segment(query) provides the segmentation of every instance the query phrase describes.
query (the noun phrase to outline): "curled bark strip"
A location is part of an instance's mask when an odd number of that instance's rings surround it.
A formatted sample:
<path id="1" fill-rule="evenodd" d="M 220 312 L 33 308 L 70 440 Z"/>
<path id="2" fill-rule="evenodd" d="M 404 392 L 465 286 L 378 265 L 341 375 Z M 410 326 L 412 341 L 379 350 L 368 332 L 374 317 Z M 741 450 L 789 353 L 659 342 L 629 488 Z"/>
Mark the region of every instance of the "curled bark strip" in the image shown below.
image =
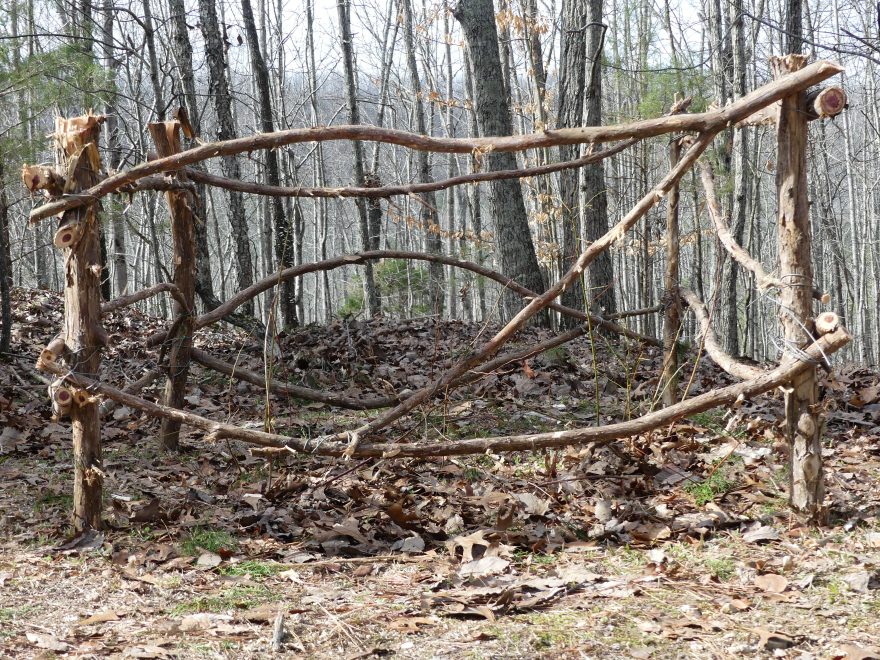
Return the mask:
<path id="1" fill-rule="evenodd" d="M 37 222 L 72 208 L 92 203 L 132 182 L 149 175 L 174 170 L 213 158 L 264 149 L 274 149 L 291 144 L 316 141 L 349 140 L 375 141 L 441 153 L 485 153 L 489 151 L 517 151 L 568 144 L 613 142 L 634 138 L 645 138 L 676 132 L 715 133 L 750 116 L 762 108 L 792 94 L 798 93 L 842 71 L 843 67 L 828 61 L 818 61 L 807 67 L 767 84 L 720 110 L 702 113 L 674 115 L 614 126 L 562 128 L 532 134 L 505 137 L 455 138 L 432 137 L 374 126 L 356 125 L 292 129 L 203 145 L 181 153 L 145 163 L 107 178 L 76 196 L 64 196 L 31 211 L 30 222 Z"/>
<path id="2" fill-rule="evenodd" d="M 682 297 L 694 312 L 700 325 L 704 347 L 710 358 L 727 373 L 737 378 L 745 380 L 756 378 L 767 373 L 766 370 L 743 363 L 725 352 L 718 341 L 711 326 L 711 321 L 706 307 L 694 292 L 681 287 L 680 292 Z"/>
<path id="3" fill-rule="evenodd" d="M 701 173 L 701 180 L 705 190 L 709 214 L 713 221 L 720 241 L 732 258 L 754 275 L 758 289 L 764 291 L 773 288 L 781 289 L 788 285 L 781 280 L 768 274 L 764 269 L 762 264 L 751 256 L 745 249 L 740 246 L 731 233 L 723 214 L 717 197 L 712 166 L 707 160 L 701 158 L 699 162 Z M 814 288 L 812 292 L 813 298 L 825 303 L 829 301 L 827 295 Z"/>
<path id="4" fill-rule="evenodd" d="M 197 318 L 195 322 L 195 329 L 202 328 L 221 320 L 247 301 L 286 280 L 314 272 L 329 270 L 351 265 L 359 265 L 371 260 L 386 259 L 409 259 L 440 263 L 471 271 L 493 280 L 527 298 L 536 298 L 538 294 L 506 277 L 500 273 L 475 263 L 443 255 L 407 251 L 387 250 L 377 250 L 350 254 L 289 268 L 260 280 L 246 289 L 237 293 L 220 306 Z M 551 303 L 548 307 L 562 314 L 601 326 L 619 335 L 654 346 L 660 346 L 658 340 L 638 334 L 603 318 L 557 304 Z M 147 345 L 153 348 L 163 342 L 168 333 L 163 331 L 155 334 L 148 338 Z"/>
<path id="5" fill-rule="evenodd" d="M 443 190 L 459 185 L 514 178 L 524 178 L 549 174 L 568 169 L 576 168 L 595 163 L 612 156 L 635 144 L 638 139 L 630 139 L 605 150 L 589 154 L 574 160 L 522 169 L 472 173 L 434 182 L 374 187 L 349 187 L 333 188 L 273 186 L 265 184 L 238 181 L 191 168 L 184 170 L 193 181 L 221 188 L 252 194 L 287 197 L 330 198 L 359 197 L 368 198 L 385 198 L 398 195 L 418 194 Z"/>
<path id="6" fill-rule="evenodd" d="M 684 417 L 753 397 L 787 383 L 810 367 L 808 363 L 793 360 L 753 379 L 708 392 L 633 420 L 609 425 L 545 433 L 483 438 L 435 443 L 359 443 L 353 453 L 353 457 L 423 457 L 480 454 L 488 452 L 523 451 L 566 446 L 603 443 L 656 430 Z M 214 440 L 226 438 L 237 439 L 257 446 L 286 448 L 294 452 L 341 457 L 349 444 L 328 439 L 321 444 L 306 438 L 294 438 L 213 421 L 189 412 L 154 403 L 75 373 L 67 373 L 55 364 L 46 371 L 65 377 L 65 382 L 139 410 L 153 417 L 174 419 L 205 432 Z M 806 350 L 812 359 L 836 352 L 852 339 L 843 327 L 820 338 Z"/>

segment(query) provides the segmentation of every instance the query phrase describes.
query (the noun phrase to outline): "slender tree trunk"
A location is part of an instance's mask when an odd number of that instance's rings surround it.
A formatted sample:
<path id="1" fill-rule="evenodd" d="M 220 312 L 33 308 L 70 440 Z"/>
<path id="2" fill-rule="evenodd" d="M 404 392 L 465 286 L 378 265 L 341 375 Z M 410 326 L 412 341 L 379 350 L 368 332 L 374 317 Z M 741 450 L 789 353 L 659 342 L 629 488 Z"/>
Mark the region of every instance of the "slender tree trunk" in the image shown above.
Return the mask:
<path id="1" fill-rule="evenodd" d="M 12 321 L 11 306 L 12 267 L 8 215 L 8 203 L 5 185 L 3 160 L 4 154 L 0 151 L 0 360 L 9 352 L 11 343 L 11 327 Z"/>
<path id="2" fill-rule="evenodd" d="M 357 87 L 350 17 L 350 0 L 338 0 L 337 7 L 340 26 L 340 37 L 346 83 L 346 92 L 349 110 L 349 123 L 360 124 L 360 114 L 357 99 Z M 367 315 L 372 317 L 379 313 L 381 306 L 379 292 L 375 283 L 372 262 L 364 265 L 364 290 Z M 366 204 L 363 198 L 357 198 L 357 204 L 362 244 L 368 251 L 378 238 L 373 239 Z M 357 185 L 366 185 L 365 176 L 363 147 L 361 141 L 352 141 L 354 153 L 354 172 Z"/>
<path id="3" fill-rule="evenodd" d="M 259 99 L 259 113 L 262 133 L 271 133 L 275 130 L 272 112 L 269 74 L 265 59 L 260 49 L 259 39 L 250 0 L 241 0 L 242 12 L 250 53 L 250 59 Z M 275 237 L 275 253 L 279 269 L 284 269 L 294 264 L 295 254 L 294 236 L 290 221 L 286 214 L 283 202 L 280 197 L 274 197 L 269 201 Z M 281 317 L 285 327 L 293 327 L 297 325 L 296 293 L 294 282 L 282 282 L 280 300 Z M 276 150 L 266 150 L 266 183 L 273 186 L 281 185 L 280 170 Z"/>
<path id="4" fill-rule="evenodd" d="M 589 23 L 586 28 L 586 53 L 589 77 L 587 82 L 585 104 L 585 126 L 599 126 L 602 122 L 602 93 L 601 66 L 605 29 L 603 23 L 603 0 L 589 0 Z M 607 190 L 604 173 L 604 164 L 601 162 L 585 166 L 583 171 L 584 219 L 585 236 L 588 243 L 596 240 L 608 231 Z M 615 298 L 614 274 L 610 251 L 604 251 L 589 266 L 590 296 L 599 312 L 604 315 L 614 314 L 617 309 Z"/>
<path id="5" fill-rule="evenodd" d="M 167 339 L 170 344 L 167 354 L 167 376 L 164 393 L 165 405 L 178 409 L 184 406 L 190 361 L 194 323 L 194 306 L 196 265 L 193 204 L 195 200 L 188 191 L 171 191 L 166 194 L 170 218 L 173 246 L 173 280 L 187 305 L 174 300 L 175 334 Z M 149 124 L 149 129 L 155 143 L 158 155 L 164 157 L 181 151 L 180 124 L 176 121 Z M 165 450 L 179 451 L 180 420 L 163 419 L 160 429 L 160 441 Z M 183 182 L 187 180 L 184 174 L 176 173 L 176 179 Z"/>
<path id="6" fill-rule="evenodd" d="M 183 90 L 181 104 L 185 109 L 195 137 L 201 135 L 201 114 L 197 99 L 195 79 L 193 68 L 193 50 L 189 39 L 184 0 L 168 0 L 171 23 L 172 49 L 178 69 Z M 206 208 L 208 199 L 205 186 L 201 184 L 196 184 L 195 232 L 197 260 L 196 291 L 205 308 L 209 310 L 218 307 L 221 303 L 214 291 L 212 279 Z M 158 82 L 158 68 L 156 68 L 154 74 Z M 203 162 L 194 167 L 204 169 Z M 158 120 L 164 119 L 161 113 L 157 113 Z M 153 36 L 151 32 L 148 36 L 148 44 Z M 143 0 L 145 4 L 149 4 L 150 0 Z M 151 72 L 153 68 L 151 59 Z"/>
<path id="7" fill-rule="evenodd" d="M 734 132 L 732 146 L 733 153 L 732 168 L 734 177 L 731 231 L 738 244 L 742 245 L 751 190 L 749 155 L 749 127 L 744 127 Z M 723 325 L 723 339 L 725 350 L 734 357 L 740 353 L 738 328 L 739 324 L 739 314 L 737 288 L 739 265 L 732 259 L 726 258 L 725 288 L 723 299 L 726 321 Z M 731 6 L 731 24 L 733 31 L 733 98 L 740 98 L 746 94 L 746 62 L 743 5 L 742 0 L 733 0 Z"/>
<path id="8" fill-rule="evenodd" d="M 586 83 L 586 43 L 585 32 L 588 19 L 588 4 L 581 0 L 564 0 L 562 8 L 562 25 L 560 67 L 558 89 L 559 107 L 557 123 L 558 127 L 573 127 L 583 125 L 584 90 Z M 560 172 L 559 186 L 561 207 L 560 212 L 562 242 L 561 269 L 564 273 L 573 265 L 581 251 L 581 244 L 580 169 L 567 169 Z M 583 276 L 562 293 L 562 304 L 582 311 L 586 310 Z M 564 145 L 559 147 L 559 157 L 562 161 L 576 159 L 580 149 L 580 145 Z M 564 316 L 560 319 L 562 327 L 571 328 L 578 323 L 576 319 Z"/>
<path id="9" fill-rule="evenodd" d="M 104 0 L 102 8 L 103 16 L 103 41 L 102 48 L 105 68 L 108 74 L 107 92 L 105 96 L 105 127 L 108 149 L 108 163 L 111 170 L 118 170 L 121 162 L 121 146 L 119 142 L 117 121 L 118 115 L 116 85 L 116 77 L 119 66 L 113 51 L 115 11 L 111 0 Z M 105 213 L 109 214 L 112 230 L 113 262 L 113 278 L 117 296 L 126 294 L 128 287 L 128 274 L 127 251 L 125 232 L 125 222 L 119 200 L 111 199 L 104 202 Z"/>
<path id="10" fill-rule="evenodd" d="M 232 102 L 227 75 L 226 50 L 226 41 L 221 34 L 220 26 L 218 22 L 215 0 L 198 0 L 201 30 L 205 41 L 205 55 L 208 65 L 210 82 L 209 89 L 214 102 L 219 126 L 217 140 L 228 140 L 236 137 L 235 127 L 232 110 Z M 228 191 L 229 201 L 229 219 L 233 230 L 238 271 L 238 289 L 243 290 L 252 284 L 254 269 L 250 243 L 249 228 L 246 218 L 242 194 L 235 191 Z M 241 179 L 241 170 L 236 156 L 223 156 L 220 161 L 225 176 L 236 180 Z M 253 316 L 254 312 L 253 300 L 240 308 L 247 316 Z"/>
<path id="11" fill-rule="evenodd" d="M 486 136 L 500 136 L 513 135 L 508 98 L 504 94 L 494 11 L 492 0 L 468 0 L 457 5 L 452 12 L 463 28 L 472 62 L 480 64 L 473 69 L 476 114 L 481 133 Z M 496 245 L 501 258 L 501 270 L 507 275 L 533 290 L 543 292 L 544 286 L 530 231 L 520 182 L 515 179 L 491 182 L 490 189 L 496 232 Z M 491 152 L 480 156 L 492 171 L 517 168 L 515 155 L 508 152 Z M 520 300 L 508 291 L 504 297 L 504 318 L 512 318 L 520 308 Z M 544 325 L 549 324 L 549 317 L 544 311 L 535 322 Z"/>
<path id="12" fill-rule="evenodd" d="M 665 309 L 663 331 L 664 358 L 660 384 L 662 405 L 667 408 L 678 401 L 678 366 L 677 343 L 681 320 L 681 300 L 679 292 L 679 259 L 680 253 L 679 214 L 679 186 L 677 182 L 667 194 L 667 209 L 666 248 L 667 260 L 664 285 L 665 289 L 663 304 Z M 674 168 L 680 159 L 681 145 L 679 140 L 674 140 L 670 146 L 669 155 L 670 169 Z"/>
<path id="13" fill-rule="evenodd" d="M 413 20 L 411 0 L 400 0 L 404 23 L 404 39 L 413 98 L 414 112 L 416 120 L 416 130 L 421 136 L 428 133 L 422 96 L 422 89 L 417 66 L 413 33 Z M 429 253 L 442 253 L 441 229 L 437 213 L 435 193 L 428 193 L 420 196 L 419 213 L 421 230 L 425 233 L 426 248 Z M 444 274 L 442 265 L 431 263 L 429 267 L 430 284 L 429 289 L 430 307 L 433 313 L 442 315 L 444 304 Z M 428 152 L 419 150 L 416 155 L 417 163 L 417 177 L 419 182 L 428 183 L 432 181 Z"/>

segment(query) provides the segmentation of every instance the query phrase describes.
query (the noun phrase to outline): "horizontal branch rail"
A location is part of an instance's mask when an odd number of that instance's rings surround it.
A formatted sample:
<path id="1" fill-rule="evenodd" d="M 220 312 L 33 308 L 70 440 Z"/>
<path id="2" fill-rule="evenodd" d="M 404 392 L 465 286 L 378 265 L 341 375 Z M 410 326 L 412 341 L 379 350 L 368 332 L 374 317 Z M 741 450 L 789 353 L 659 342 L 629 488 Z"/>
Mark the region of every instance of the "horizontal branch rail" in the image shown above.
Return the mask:
<path id="1" fill-rule="evenodd" d="M 350 454 L 355 457 L 422 457 L 479 454 L 487 452 L 522 451 L 607 442 L 656 430 L 687 416 L 756 396 L 786 383 L 809 367 L 807 362 L 792 361 L 756 378 L 711 391 L 633 420 L 602 426 L 545 433 L 472 439 L 434 443 L 362 443 L 353 448 L 346 444 L 330 441 L 317 445 L 308 438 L 298 438 L 238 427 L 228 423 L 216 422 L 192 413 L 151 402 L 95 380 L 68 371 L 55 362 L 43 366 L 46 370 L 64 379 L 69 384 L 109 398 L 154 417 L 173 419 L 208 433 L 211 439 L 230 438 L 265 447 L 287 447 L 290 451 L 337 457 Z M 806 350 L 811 359 L 817 359 L 837 351 L 851 340 L 849 333 L 842 327 L 832 333 L 825 335 Z"/>
<path id="2" fill-rule="evenodd" d="M 350 197 L 373 198 L 386 198 L 398 195 L 419 194 L 444 190 L 455 186 L 507 179 L 539 176 L 593 164 L 617 154 L 637 143 L 638 139 L 630 139 L 605 150 L 589 153 L 577 159 L 521 169 L 471 173 L 433 182 L 369 187 L 348 187 L 330 188 L 295 186 L 280 186 L 240 181 L 212 174 L 193 168 L 187 168 L 186 172 L 189 178 L 197 182 L 225 189 L 246 193 L 268 196 L 319 198 L 346 198 Z"/>
<path id="3" fill-rule="evenodd" d="M 419 150 L 446 153 L 471 153 L 477 156 L 493 151 L 518 151 L 569 144 L 610 142 L 684 132 L 715 133 L 744 119 L 770 104 L 802 91 L 842 71 L 843 67 L 828 61 L 818 61 L 797 72 L 789 74 L 767 84 L 720 110 L 702 113 L 667 116 L 614 126 L 560 128 L 531 134 L 505 137 L 446 138 L 425 136 L 404 131 L 364 125 L 335 126 L 293 129 L 206 144 L 181 153 L 147 162 L 109 177 L 74 196 L 64 196 L 32 210 L 29 219 L 36 222 L 67 210 L 92 203 L 130 183 L 146 176 L 175 170 L 209 159 L 265 149 L 275 149 L 292 144 L 317 141 L 352 140 L 384 142 Z"/>

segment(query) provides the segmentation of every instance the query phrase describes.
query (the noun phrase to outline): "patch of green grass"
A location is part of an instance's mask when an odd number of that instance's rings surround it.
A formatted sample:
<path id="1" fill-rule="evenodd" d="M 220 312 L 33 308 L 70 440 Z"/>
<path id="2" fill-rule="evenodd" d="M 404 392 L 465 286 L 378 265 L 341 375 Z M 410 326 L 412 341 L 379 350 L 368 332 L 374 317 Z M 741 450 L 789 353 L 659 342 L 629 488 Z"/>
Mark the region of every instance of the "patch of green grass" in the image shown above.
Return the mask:
<path id="1" fill-rule="evenodd" d="M 736 481 L 730 477 L 730 472 L 736 464 L 735 459 L 731 458 L 724 462 L 718 461 L 714 462 L 709 471 L 709 475 L 701 481 L 692 481 L 685 486 L 685 490 L 693 497 L 697 505 L 701 506 L 727 493 L 736 485 Z"/>
<path id="2" fill-rule="evenodd" d="M 696 413 L 688 418 L 695 423 L 705 427 L 714 432 L 720 433 L 724 428 L 724 412 L 720 409 L 712 409 L 704 412 Z"/>
<path id="3" fill-rule="evenodd" d="M 48 508 L 59 507 L 63 509 L 71 509 L 73 504 L 73 498 L 71 494 L 65 493 L 45 493 L 33 503 L 33 509 L 34 513 L 40 513 Z"/>
<path id="4" fill-rule="evenodd" d="M 0 608 L 0 622 L 7 622 L 22 618 L 35 611 L 38 608 L 34 605 L 27 604 L 16 607 L 6 607 Z"/>
<path id="5" fill-rule="evenodd" d="M 725 557 L 723 558 L 707 558 L 704 562 L 705 567 L 711 572 L 713 576 L 721 582 L 729 581 L 735 574 L 735 562 L 730 558 Z"/>
<path id="6" fill-rule="evenodd" d="M 284 570 L 284 566 L 275 562 L 267 562 L 255 560 L 248 560 L 219 568 L 222 575 L 236 576 L 247 576 L 256 579 L 269 577 L 278 573 Z"/>
<path id="7" fill-rule="evenodd" d="M 259 585 L 250 585 L 232 587 L 217 594 L 201 596 L 192 600 L 177 604 L 167 612 L 172 616 L 178 617 L 190 614 L 210 612 L 219 613 L 237 609 L 250 609 L 261 604 L 278 600 L 278 596 L 265 586 Z"/>
<path id="8" fill-rule="evenodd" d="M 236 547 L 237 543 L 235 539 L 227 532 L 223 530 L 203 527 L 193 529 L 183 541 L 181 547 L 184 554 L 194 556 L 199 554 L 201 550 L 205 550 L 216 553 L 222 549 L 231 549 Z"/>
<path id="9" fill-rule="evenodd" d="M 516 562 L 521 564 L 530 563 L 533 565 L 552 565 L 558 560 L 558 556 L 554 554 L 535 553 L 520 549 L 518 549 L 513 552 L 513 557 Z"/>

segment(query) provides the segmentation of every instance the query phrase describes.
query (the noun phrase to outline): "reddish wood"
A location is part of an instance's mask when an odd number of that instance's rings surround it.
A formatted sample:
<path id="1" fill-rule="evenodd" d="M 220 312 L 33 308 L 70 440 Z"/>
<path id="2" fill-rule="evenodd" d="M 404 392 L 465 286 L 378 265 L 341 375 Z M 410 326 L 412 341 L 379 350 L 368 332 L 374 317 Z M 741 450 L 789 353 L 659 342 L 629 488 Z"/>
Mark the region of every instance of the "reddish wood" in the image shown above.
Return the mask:
<path id="1" fill-rule="evenodd" d="M 97 379 L 105 333 L 101 326 L 100 289 L 101 275 L 97 205 L 66 209 L 60 221 L 61 226 L 76 225 L 80 228 L 79 237 L 64 249 L 64 328 L 62 333 L 67 350 L 65 355 L 70 370 Z M 79 532 L 90 528 L 101 529 L 102 489 L 103 470 L 98 410 L 94 403 L 88 402 L 83 405 L 71 405 L 70 412 L 72 421 L 74 481 L 73 526 Z M 103 117 L 90 115 L 56 121 L 55 136 L 60 160 L 59 168 L 68 174 L 67 188 L 74 193 L 93 187 L 98 180 L 101 167 L 97 146 Z"/>
<path id="2" fill-rule="evenodd" d="M 798 93 L 782 99 L 777 129 L 777 164 L 779 276 L 785 285 L 780 290 L 780 317 L 786 342 L 796 347 L 809 342 L 814 329 L 812 287 L 813 281 L 807 176 L 807 117 L 802 111 L 805 95 Z M 819 411 L 817 368 L 811 364 L 797 374 L 785 395 L 787 433 L 790 445 L 790 504 L 794 510 L 804 513 L 815 523 L 823 523 L 827 513 L 824 504 L 824 481 L 821 438 L 822 421 Z M 799 55 L 771 59 L 771 65 L 779 78 L 805 67 L 806 57 Z M 797 356 L 785 354 L 783 364 L 798 361 Z"/>
<path id="3" fill-rule="evenodd" d="M 170 345 L 167 351 L 167 376 L 164 394 L 164 403 L 170 407 L 181 408 L 185 401 L 187 381 L 191 356 L 194 322 L 196 255 L 195 233 L 194 224 L 196 220 L 193 208 L 196 202 L 194 195 L 186 189 L 174 189 L 166 191 L 166 199 L 169 209 L 173 247 L 174 272 L 173 278 L 179 297 L 175 297 L 174 312 L 175 318 L 173 334 L 166 340 Z M 148 127 L 160 157 L 168 157 L 181 152 L 180 125 L 177 121 L 150 123 Z M 178 451 L 179 445 L 180 421 L 166 418 L 161 423 L 159 438 L 163 447 L 170 451 Z M 172 176 L 177 182 L 187 183 L 186 174 L 176 170 Z"/>

